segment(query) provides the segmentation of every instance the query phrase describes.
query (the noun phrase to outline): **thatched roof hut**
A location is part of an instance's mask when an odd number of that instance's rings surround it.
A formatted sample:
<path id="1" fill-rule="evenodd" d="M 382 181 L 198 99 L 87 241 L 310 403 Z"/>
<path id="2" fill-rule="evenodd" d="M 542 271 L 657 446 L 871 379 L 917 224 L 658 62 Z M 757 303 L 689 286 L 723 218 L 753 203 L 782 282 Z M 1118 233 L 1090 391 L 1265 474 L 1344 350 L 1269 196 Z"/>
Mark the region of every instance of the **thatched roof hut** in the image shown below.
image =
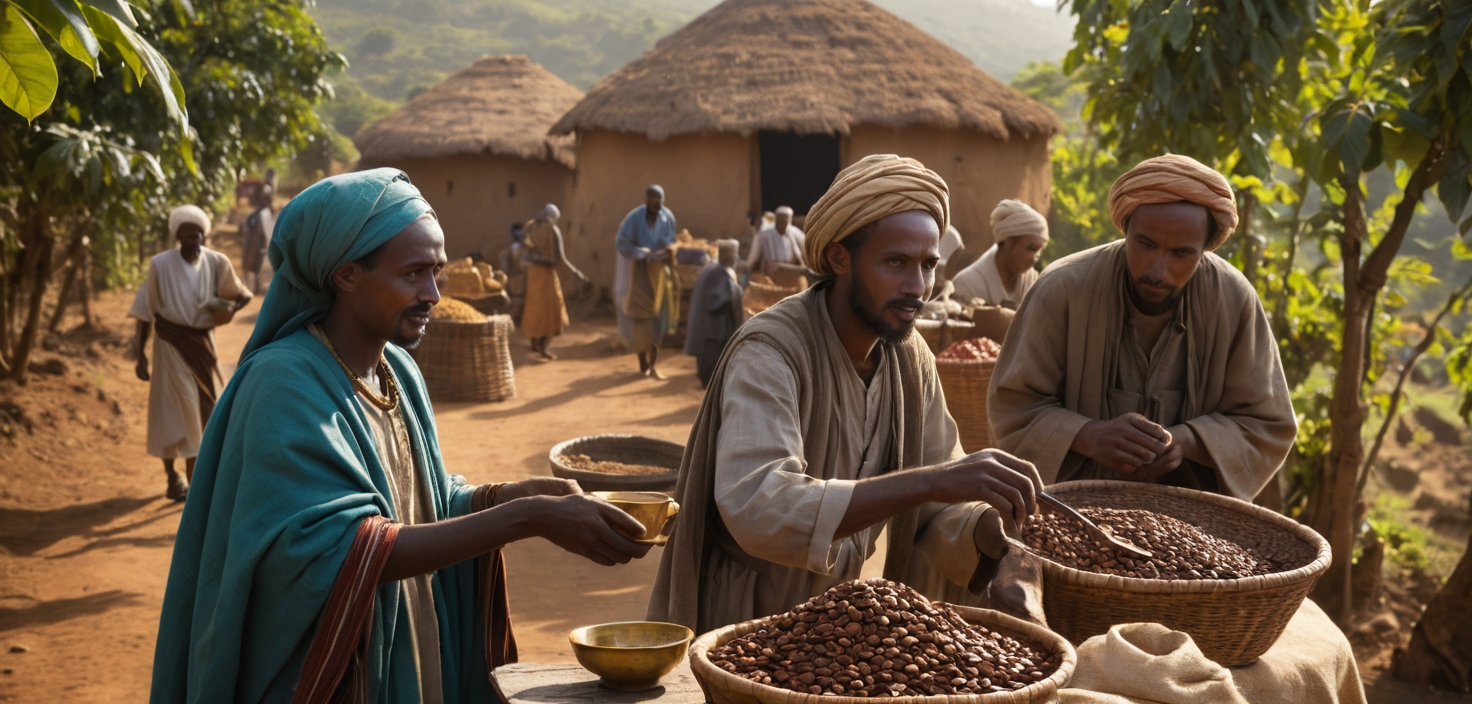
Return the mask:
<path id="1" fill-rule="evenodd" d="M 894 152 L 918 158 L 946 178 L 952 188 L 956 223 L 968 240 L 968 261 L 990 244 L 988 214 L 997 201 L 1012 196 L 1046 209 L 1050 182 L 1047 140 L 1062 128 L 1051 109 L 986 74 L 957 51 L 867 0 L 726 0 L 665 39 L 639 59 L 603 79 L 552 128 L 552 133 L 579 135 L 579 179 L 570 248 L 598 260 L 590 269 L 611 271 L 610 243 L 620 218 L 641 200 L 644 182 L 661 182 L 680 223 L 699 237 L 749 236 L 744 229 L 753 215 L 785 203 L 803 214 L 843 166 L 871 153 Z"/>
<path id="2" fill-rule="evenodd" d="M 523 55 L 486 56 L 406 103 L 393 113 L 361 130 L 354 138 L 364 167 L 393 166 L 404 169 L 433 205 L 445 229 L 449 254 L 457 257 L 484 249 L 489 258 L 508 242 L 508 224 L 532 218 L 546 202 L 568 203 L 576 159 L 572 137 L 548 135 L 549 128 L 584 94 Z"/>

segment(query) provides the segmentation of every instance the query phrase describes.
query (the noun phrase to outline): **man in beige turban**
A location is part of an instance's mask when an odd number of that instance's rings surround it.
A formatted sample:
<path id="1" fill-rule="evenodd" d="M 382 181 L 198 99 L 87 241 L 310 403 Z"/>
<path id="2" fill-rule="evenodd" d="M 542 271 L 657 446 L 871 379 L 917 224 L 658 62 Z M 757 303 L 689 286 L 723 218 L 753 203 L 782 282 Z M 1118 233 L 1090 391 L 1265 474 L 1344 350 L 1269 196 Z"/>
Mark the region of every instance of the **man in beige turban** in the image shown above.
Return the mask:
<path id="1" fill-rule="evenodd" d="M 751 318 L 729 342 L 713 374 L 687 446 L 675 496 L 684 508 L 663 555 L 649 610 L 649 619 L 681 623 L 701 631 L 786 610 L 842 581 L 857 578 L 866 559 L 875 554 L 881 529 L 889 529 L 884 574 L 940 597 L 976 601 L 968 588 L 985 585 L 1006 548 L 1003 528 L 1018 525 L 1034 510 L 1038 476 L 1030 465 L 998 451 L 964 455 L 936 375 L 933 357 L 912 325 L 934 281 L 940 235 L 948 223 L 948 194 L 943 180 L 911 158 L 870 156 L 844 170 L 808 215 L 804 259 L 821 277 L 816 285 Z"/>
<path id="2" fill-rule="evenodd" d="M 991 228 L 996 243 L 979 258 L 956 275 L 953 280 L 956 298 L 962 301 L 979 298 L 993 305 L 1000 305 L 1015 310 L 1037 279 L 1036 263 L 1049 238 L 1047 221 L 1040 213 L 1021 201 L 1006 199 L 997 204 L 991 215 Z"/>
<path id="3" fill-rule="evenodd" d="M 1055 261 L 1043 272 L 1013 320 L 992 378 L 988 412 L 997 446 L 1035 463 L 1046 482 L 1100 478 L 1159 482 L 1222 493 L 1251 501 L 1262 490 L 1285 458 L 1296 435 L 1296 422 L 1275 341 L 1255 290 L 1237 270 L 1214 253 L 1238 224 L 1233 192 L 1223 175 L 1188 157 L 1169 155 L 1144 161 L 1115 182 L 1109 197 L 1112 220 L 1126 238 Z"/>

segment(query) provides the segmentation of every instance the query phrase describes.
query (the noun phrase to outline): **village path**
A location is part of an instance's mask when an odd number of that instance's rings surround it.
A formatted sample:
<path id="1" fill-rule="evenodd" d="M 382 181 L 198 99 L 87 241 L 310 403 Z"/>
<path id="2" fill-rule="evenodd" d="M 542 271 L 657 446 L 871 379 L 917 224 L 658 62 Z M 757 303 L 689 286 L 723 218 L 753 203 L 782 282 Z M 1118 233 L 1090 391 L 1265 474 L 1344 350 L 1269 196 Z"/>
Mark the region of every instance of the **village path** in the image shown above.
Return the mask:
<path id="1" fill-rule="evenodd" d="M 109 332 L 89 355 L 59 353 L 70 368 L 63 376 L 39 376 L 14 399 L 34 426 L 30 433 L 18 429 L 13 444 L 0 443 L 0 612 L 0 701 L 100 703 L 147 701 L 157 624 L 181 506 L 160 498 L 165 484 L 158 460 L 145 455 L 147 385 L 136 380 L 121 348 L 132 327 L 125 317 L 131 293 L 105 294 L 96 307 Z M 477 483 L 549 475 L 547 452 L 555 442 L 604 431 L 635 433 L 684 443 L 702 396 L 690 358 L 670 349 L 660 365 L 670 379 L 662 382 L 639 377 L 634 357 L 608 355 L 613 319 L 580 321 L 552 347 L 562 358 L 553 364 L 529 360 L 524 336 L 513 338 L 517 398 L 495 404 L 435 404 L 446 467 Z M 642 618 L 660 554 L 658 547 L 642 560 L 618 567 L 600 567 L 537 538 L 507 548 L 513 620 L 523 661 L 573 662 L 566 634 L 577 625 Z M 217 332 L 223 369 L 228 375 L 251 330 L 257 303 Z"/>

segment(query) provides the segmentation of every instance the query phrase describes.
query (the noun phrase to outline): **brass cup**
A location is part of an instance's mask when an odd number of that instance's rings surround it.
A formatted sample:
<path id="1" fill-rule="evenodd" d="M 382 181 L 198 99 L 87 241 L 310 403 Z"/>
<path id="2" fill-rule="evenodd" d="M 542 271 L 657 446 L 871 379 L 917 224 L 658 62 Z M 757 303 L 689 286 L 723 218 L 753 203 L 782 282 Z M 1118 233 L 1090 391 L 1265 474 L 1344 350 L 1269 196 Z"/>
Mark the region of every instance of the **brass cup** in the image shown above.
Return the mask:
<path id="1" fill-rule="evenodd" d="M 661 535 L 666 523 L 679 513 L 680 507 L 673 499 L 663 494 L 652 492 L 621 492 L 598 491 L 590 493 L 604 500 L 633 517 L 645 526 L 645 531 L 637 542 L 659 544 L 664 542 Z"/>
<path id="2" fill-rule="evenodd" d="M 684 658 L 694 632 L 681 625 L 657 622 L 639 621 L 602 624 L 579 628 L 570 632 L 569 639 L 578 662 L 586 669 L 602 678 L 604 684 L 611 688 L 624 691 L 641 691 L 657 686 L 660 679 L 674 669 Z"/>

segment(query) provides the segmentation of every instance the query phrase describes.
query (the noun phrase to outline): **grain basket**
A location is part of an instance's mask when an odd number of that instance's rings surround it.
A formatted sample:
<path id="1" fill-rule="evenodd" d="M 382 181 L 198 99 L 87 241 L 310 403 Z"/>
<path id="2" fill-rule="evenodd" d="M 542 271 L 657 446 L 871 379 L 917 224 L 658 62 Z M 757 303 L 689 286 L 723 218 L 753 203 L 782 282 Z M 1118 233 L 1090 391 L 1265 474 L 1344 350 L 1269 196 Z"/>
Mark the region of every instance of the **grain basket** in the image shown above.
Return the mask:
<path id="1" fill-rule="evenodd" d="M 786 287 L 750 281 L 743 295 L 743 308 L 752 313 L 759 313 L 774 305 L 787 297 L 801 293 L 804 289 L 800 287 Z"/>
<path id="2" fill-rule="evenodd" d="M 515 397 L 514 371 L 509 348 L 509 338 L 513 327 L 511 319 L 503 314 L 486 317 L 485 322 L 461 322 L 442 320 L 431 320 L 421 344 L 410 353 L 416 359 L 424 378 L 429 395 L 434 401 L 455 402 L 490 402 L 506 400 Z"/>
<path id="3" fill-rule="evenodd" d="M 549 461 L 553 475 L 560 478 L 576 480 L 585 491 L 669 491 L 675 487 L 685 447 L 676 443 L 637 435 L 619 434 L 603 434 L 576 438 L 555 445 L 549 453 Z M 668 467 L 670 471 L 666 474 L 647 476 L 622 476 L 573 468 L 563 463 L 561 457 L 572 454 L 586 455 L 595 460 Z"/>
<path id="4" fill-rule="evenodd" d="M 996 360 L 962 360 L 936 359 L 937 374 L 942 386 L 947 407 L 957 425 L 963 450 L 970 453 L 993 447 L 987 408 L 988 387 L 996 364 Z"/>
<path id="5" fill-rule="evenodd" d="M 1143 483 L 1093 480 L 1059 483 L 1048 490 L 1075 507 L 1101 507 L 1149 510 L 1176 518 L 1217 536 L 1254 550 L 1283 566 L 1283 572 L 1225 580 L 1150 580 L 1084 572 L 1042 558 L 1044 610 L 1050 626 L 1076 644 L 1107 631 L 1114 624 L 1152 621 L 1189 634 L 1207 657 L 1226 667 L 1250 665 L 1275 642 L 1332 559 L 1328 543 L 1311 529 L 1270 510 L 1233 498 L 1187 489 Z"/>
<path id="6" fill-rule="evenodd" d="M 960 320 L 934 320 L 922 319 L 915 322 L 915 326 L 934 355 L 938 354 L 955 342 L 977 337 L 973 323 Z"/>
<path id="7" fill-rule="evenodd" d="M 1058 701 L 1058 690 L 1069 682 L 1077 663 L 1076 652 L 1065 639 L 1049 630 L 996 611 L 962 606 L 951 606 L 969 624 L 984 626 L 1042 646 L 1050 656 L 1061 651 L 1064 657 L 1059 667 L 1049 678 L 1020 690 L 982 695 L 950 695 L 884 698 L 885 701 L 913 704 L 1038 704 Z M 774 616 L 737 624 L 703 634 L 692 643 L 689 653 L 691 669 L 705 694 L 706 701 L 716 704 L 860 704 L 874 699 L 855 697 L 813 695 L 756 683 L 726 672 L 709 661 L 708 653 L 720 644 L 763 628 Z"/>

